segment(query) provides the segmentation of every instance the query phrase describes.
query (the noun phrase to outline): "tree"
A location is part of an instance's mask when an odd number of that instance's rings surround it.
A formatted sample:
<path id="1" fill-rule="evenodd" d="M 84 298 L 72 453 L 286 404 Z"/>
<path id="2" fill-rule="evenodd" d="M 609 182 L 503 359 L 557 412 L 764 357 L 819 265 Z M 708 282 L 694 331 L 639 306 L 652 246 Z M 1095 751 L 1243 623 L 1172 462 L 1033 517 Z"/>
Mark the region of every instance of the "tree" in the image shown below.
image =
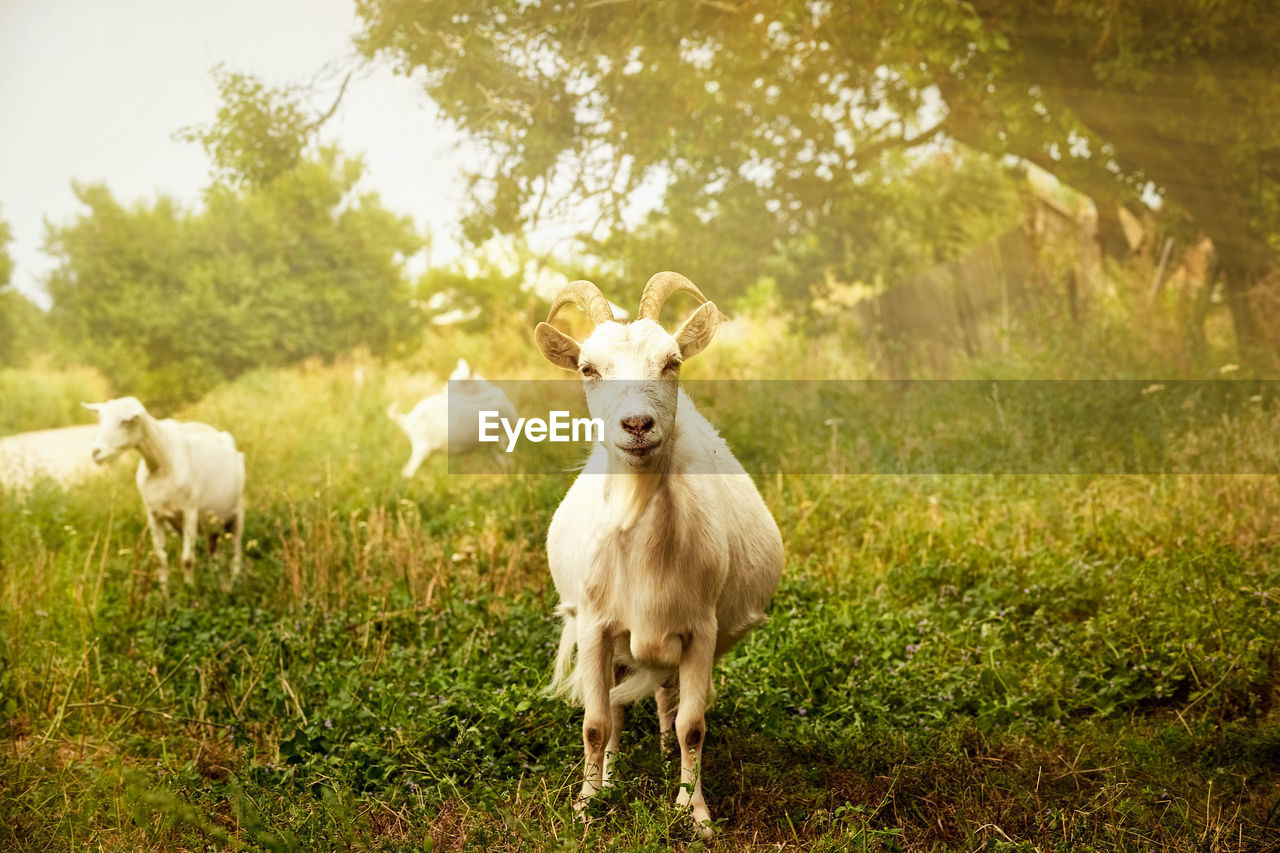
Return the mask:
<path id="1" fill-rule="evenodd" d="M 723 295 L 740 296 L 763 276 L 774 280 L 780 296 L 794 304 L 804 304 L 830 281 L 884 286 L 940 263 L 970 247 L 993 238 L 1016 223 L 1021 209 L 1016 184 L 1006 168 L 980 155 L 957 157 L 941 151 L 927 158 L 886 151 L 852 181 L 811 208 L 783 218 L 770 211 L 769 191 L 745 180 L 709 193 L 684 181 L 669 188 L 664 205 L 637 225 L 585 243 L 592 254 L 609 260 L 593 279 L 605 283 L 615 279 L 618 294 L 624 284 L 644 281 L 655 270 L 677 268 Z"/>
<path id="2" fill-rule="evenodd" d="M 302 102 L 306 91 L 297 86 L 269 87 L 254 76 L 230 71 L 220 65 L 215 67 L 213 75 L 222 102 L 213 125 L 185 127 L 175 134 L 176 139 L 200 144 L 209 156 L 216 183 L 231 187 L 263 186 L 297 166 L 314 142 L 317 131 L 335 112 L 344 94 L 351 75 L 344 79 L 332 106 L 323 114 L 313 115 Z"/>
<path id="3" fill-rule="evenodd" d="M 537 297 L 522 288 L 528 266 L 514 263 L 502 263 L 482 252 L 461 262 L 428 270 L 416 284 L 416 291 L 432 320 L 460 323 L 463 327 L 475 330 L 489 326 L 495 319 L 505 315 L 521 316 L 534 323 L 546 309 Z"/>
<path id="4" fill-rule="evenodd" d="M 1104 213 L 1136 198 L 1149 182 L 1214 240 L 1226 276 L 1237 333 L 1245 348 L 1262 342 L 1245 302 L 1248 289 L 1277 258 L 1279 225 L 1280 81 L 1273 47 L 1280 39 L 1280 8 L 1264 0 L 1219 4 L 1180 0 L 1160 4 L 1064 0 L 1051 4 L 972 0 L 704 2 L 674 3 L 586 0 L 470 4 L 455 0 L 423 4 L 406 0 L 356 0 L 365 28 L 358 41 L 367 55 L 386 53 L 405 71 L 422 71 L 426 90 L 448 117 L 487 146 L 491 160 L 474 179 L 476 205 L 467 227 L 472 237 L 523 228 L 568 199 L 584 199 L 615 229 L 625 220 L 629 200 L 646 186 L 694 187 L 707 198 L 740 196 L 749 182 L 778 230 L 804 231 L 829 199 L 851 196 L 860 175 L 882 155 L 951 138 L 993 155 L 1013 154 L 1043 166 L 1096 199 Z"/>
<path id="5" fill-rule="evenodd" d="M 300 122 L 305 113 L 296 91 L 263 89 L 255 80 L 230 75 L 222 87 L 226 102 L 214 127 L 191 132 L 209 151 L 215 175 L 200 209 L 187 209 L 167 198 L 125 207 L 102 185 L 76 185 L 76 194 L 88 210 L 76 222 L 50 228 L 46 248 L 60 263 L 48 279 L 53 321 L 86 361 L 100 368 L 118 389 L 156 400 L 186 400 L 253 367 L 288 364 L 312 356 L 328 358 L 362 345 L 382 354 L 408 338 L 413 324 L 403 260 L 421 244 L 409 220 L 384 209 L 376 195 L 358 191 L 363 164 L 315 141 L 315 121 Z M 287 133 L 303 135 L 291 143 Z"/>
<path id="6" fill-rule="evenodd" d="M 13 366 L 25 363 L 33 352 L 37 351 L 44 343 L 44 313 L 24 295 L 10 285 L 14 263 L 6 248 L 12 239 L 11 229 L 7 222 L 0 220 L 0 366 Z"/>

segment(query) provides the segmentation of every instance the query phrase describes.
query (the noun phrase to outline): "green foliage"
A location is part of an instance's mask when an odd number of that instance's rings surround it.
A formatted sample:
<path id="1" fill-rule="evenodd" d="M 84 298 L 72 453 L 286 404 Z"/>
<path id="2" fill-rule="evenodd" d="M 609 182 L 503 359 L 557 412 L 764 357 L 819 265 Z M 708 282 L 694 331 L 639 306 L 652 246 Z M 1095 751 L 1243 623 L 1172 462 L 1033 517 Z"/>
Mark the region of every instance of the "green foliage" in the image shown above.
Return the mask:
<path id="1" fill-rule="evenodd" d="M 48 336 L 48 324 L 46 314 L 17 289 L 0 287 L 0 365 L 19 366 L 27 363 L 35 353 L 49 352 L 52 348 Z"/>
<path id="2" fill-rule="evenodd" d="M 430 315 L 435 318 L 447 317 L 462 323 L 468 330 L 494 326 L 496 318 L 518 315 L 526 321 L 536 316 L 543 307 L 536 296 L 524 287 L 526 282 L 522 271 L 505 272 L 498 263 L 482 258 L 478 262 L 453 264 L 428 270 L 417 282 L 415 290 L 418 298 L 428 305 Z"/>
<path id="3" fill-rule="evenodd" d="M 318 124 L 309 114 L 302 102 L 301 94 L 295 88 L 271 88 L 252 76 L 228 71 L 219 65 L 213 73 L 222 103 L 215 123 L 207 127 L 187 127 L 177 133 L 176 138 L 200 144 L 210 157 L 215 177 L 219 182 L 231 185 L 264 186 L 299 164 Z"/>
<path id="4" fill-rule="evenodd" d="M 13 261 L 6 248 L 12 239 L 11 229 L 7 222 L 0 220 L 0 367 L 24 365 L 32 354 L 46 349 L 49 342 L 45 339 L 46 325 L 43 312 L 21 293 L 11 286 Z"/>
<path id="5" fill-rule="evenodd" d="M 306 152 L 307 136 L 296 137 L 297 150 L 277 151 L 277 141 L 298 129 L 299 106 L 249 79 L 233 75 L 221 79 L 226 102 L 216 125 L 201 136 L 223 177 L 207 189 L 202 209 L 186 210 L 167 198 L 125 207 L 104 186 L 76 185 L 77 196 L 88 209 L 75 223 L 50 227 L 48 249 L 60 262 L 46 285 L 53 300 L 52 321 L 77 356 L 102 370 L 117 388 L 154 402 L 190 399 L 251 368 L 293 363 L 312 356 L 327 359 L 362 346 L 379 355 L 392 351 L 414 328 L 402 260 L 420 246 L 411 221 L 386 209 L 375 194 L 360 191 L 361 163 L 325 146 Z"/>
<path id="6" fill-rule="evenodd" d="M 784 218 L 769 210 L 776 201 L 770 189 L 742 179 L 711 192 L 693 182 L 681 182 L 669 188 L 664 206 L 636 227 L 587 244 L 592 255 L 609 259 L 595 279 L 608 293 L 635 287 L 658 269 L 677 269 L 724 299 L 742 295 L 761 278 L 771 278 L 788 307 L 811 306 L 811 298 L 833 283 L 865 282 L 879 289 L 955 256 L 963 250 L 991 239 L 1018 222 L 1020 210 L 1016 180 L 1007 169 L 980 155 L 939 153 L 929 158 L 884 154 L 864 170 L 858 181 L 826 188 L 823 199 L 813 198 Z"/>
<path id="7" fill-rule="evenodd" d="M 91 414 L 82 408 L 81 403 L 108 399 L 111 395 L 110 386 L 102 375 L 90 368 L 76 367 L 57 369 L 45 366 L 26 368 L 0 368 L 0 399 L 5 403 L 0 409 L 0 435 L 93 422 Z"/>
<path id="8" fill-rule="evenodd" d="M 12 240 L 11 228 L 5 220 L 0 220 L 0 287 L 6 287 L 10 285 L 13 267 L 13 261 L 8 252 L 8 245 Z"/>
<path id="9" fill-rule="evenodd" d="M 676 211 L 664 234 L 692 240 L 691 229 L 729 238 L 751 258 L 780 239 L 805 239 L 818 223 L 818 260 L 833 269 L 857 264 L 873 203 L 857 200 L 883 153 L 951 139 L 993 156 L 1016 155 L 1043 166 L 1094 197 L 1105 214 L 1152 183 L 1214 241 L 1227 277 L 1236 329 L 1243 340 L 1262 338 L 1242 294 L 1276 258 L 1275 236 L 1280 230 L 1276 140 L 1280 138 L 1280 87 L 1273 46 L 1280 38 L 1280 9 L 1268 2 L 1124 4 L 1079 0 L 1044 6 L 985 0 L 814 3 L 792 0 L 771 4 L 577 2 L 472 4 L 358 0 L 365 28 L 359 42 L 366 55 L 386 54 L 405 72 L 422 72 L 427 92 L 443 111 L 490 150 L 493 160 L 476 179 L 476 203 L 468 233 L 513 232 L 568 201 L 621 227 L 632 199 L 666 189 L 665 209 Z M 986 206 L 972 193 L 961 205 L 922 206 L 944 226 Z M 719 233 L 713 219 L 725 210 L 736 227 Z"/>

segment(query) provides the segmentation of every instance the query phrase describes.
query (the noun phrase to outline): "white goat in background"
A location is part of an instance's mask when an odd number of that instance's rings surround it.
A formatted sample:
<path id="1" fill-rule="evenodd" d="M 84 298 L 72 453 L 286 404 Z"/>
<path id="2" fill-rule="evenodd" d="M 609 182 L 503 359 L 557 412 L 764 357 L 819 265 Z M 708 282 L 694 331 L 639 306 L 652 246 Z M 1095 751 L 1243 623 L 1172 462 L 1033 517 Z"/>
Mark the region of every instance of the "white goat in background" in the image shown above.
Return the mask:
<path id="1" fill-rule="evenodd" d="M 202 529 L 210 535 L 210 552 L 215 552 L 219 535 L 229 528 L 234 542 L 232 577 L 239 575 L 242 560 L 241 545 L 244 523 L 244 459 L 230 434 L 202 423 L 154 419 L 135 397 L 127 397 L 83 406 L 98 413 L 100 427 L 90 452 L 95 463 L 102 464 L 126 450 L 137 449 L 141 455 L 135 480 L 143 501 L 155 551 L 160 563 L 159 582 L 167 587 L 166 524 L 182 534 L 181 561 L 185 582 L 194 582 L 194 543 Z"/>
<path id="2" fill-rule="evenodd" d="M 518 419 L 515 408 L 503 391 L 472 371 L 466 360 L 460 358 L 448 380 L 456 381 L 451 395 L 448 382 L 441 391 L 422 400 L 407 414 L 400 414 L 394 401 L 388 408 L 387 415 L 401 427 L 411 442 L 411 455 L 401 472 L 403 477 L 411 478 L 431 453 L 440 450 L 451 453 L 466 453 L 481 447 L 478 426 L 479 412 L 485 410 L 496 411 L 513 423 Z M 454 406 L 450 410 L 451 396 Z"/>
<path id="3" fill-rule="evenodd" d="M 681 752 L 681 787 L 676 803 L 689 808 L 701 835 L 711 836 L 710 816 L 701 787 L 701 761 L 714 662 L 762 622 L 783 567 L 783 544 L 776 524 L 753 482 L 723 440 L 677 385 L 681 363 L 708 346 L 722 315 L 686 277 L 665 271 L 646 283 L 635 323 L 616 323 L 607 300 L 591 282 L 576 281 L 561 290 L 534 338 L 548 361 L 581 374 L 590 415 L 603 419 L 606 431 L 553 517 L 548 536 L 548 557 L 564 620 L 552 689 L 584 706 L 585 777 L 578 803 L 580 809 L 609 779 L 613 753 L 617 752 L 624 705 L 654 692 L 662 741 L 669 739 L 673 721 Z M 672 336 L 657 323 L 662 304 L 676 291 L 689 292 L 703 303 Z M 549 324 L 567 301 L 586 310 L 595 327 L 580 343 Z"/>

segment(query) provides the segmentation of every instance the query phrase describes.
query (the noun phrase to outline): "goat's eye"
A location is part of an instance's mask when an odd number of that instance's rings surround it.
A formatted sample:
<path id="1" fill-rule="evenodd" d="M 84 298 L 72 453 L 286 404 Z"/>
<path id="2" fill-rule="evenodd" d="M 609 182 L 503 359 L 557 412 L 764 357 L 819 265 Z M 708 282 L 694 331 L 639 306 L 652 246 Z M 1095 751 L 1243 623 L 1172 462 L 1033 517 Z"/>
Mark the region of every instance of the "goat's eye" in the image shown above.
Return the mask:
<path id="1" fill-rule="evenodd" d="M 591 378 L 599 375 L 596 369 L 589 365 L 580 365 L 580 373 L 585 377 Z"/>
<path id="2" fill-rule="evenodd" d="M 678 370 L 682 363 L 679 359 L 671 358 L 673 359 L 668 360 L 663 369 L 664 374 Z"/>

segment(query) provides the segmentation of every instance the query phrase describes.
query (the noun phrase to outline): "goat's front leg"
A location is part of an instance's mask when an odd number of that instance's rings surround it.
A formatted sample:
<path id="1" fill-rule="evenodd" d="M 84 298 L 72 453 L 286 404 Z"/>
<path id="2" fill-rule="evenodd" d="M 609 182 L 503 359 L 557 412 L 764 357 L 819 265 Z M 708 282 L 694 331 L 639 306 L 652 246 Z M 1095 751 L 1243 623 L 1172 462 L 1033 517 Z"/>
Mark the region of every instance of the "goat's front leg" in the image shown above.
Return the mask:
<path id="1" fill-rule="evenodd" d="M 194 583 L 194 549 L 199 527 L 199 516 L 198 511 L 190 509 L 183 511 L 182 520 L 182 542 L 181 563 L 185 583 L 190 584 Z"/>
<path id="2" fill-rule="evenodd" d="M 576 806 L 580 810 L 585 807 L 587 801 L 603 787 L 606 749 L 612 738 L 612 717 L 609 699 L 610 688 L 613 682 L 613 639 L 601 624 L 584 621 L 578 635 L 578 659 L 576 677 L 580 679 L 580 685 L 584 710 L 583 734 L 584 750 L 584 781 Z"/>
<path id="3" fill-rule="evenodd" d="M 710 625 L 693 634 L 683 650 L 679 670 L 679 701 L 675 725 L 681 752 L 681 786 L 676 801 L 678 806 L 690 808 L 698 832 L 704 838 L 710 838 L 713 834 L 710 815 L 702 791 L 702 756 L 706 730 L 705 711 L 711 687 L 711 676 L 714 659 L 716 630 L 713 617 Z"/>
<path id="4" fill-rule="evenodd" d="M 147 510 L 147 520 L 152 539 L 154 551 L 159 562 L 158 579 L 161 587 L 167 589 L 168 581 L 168 564 L 166 550 L 166 534 L 164 528 L 164 523 L 154 512 Z"/>

